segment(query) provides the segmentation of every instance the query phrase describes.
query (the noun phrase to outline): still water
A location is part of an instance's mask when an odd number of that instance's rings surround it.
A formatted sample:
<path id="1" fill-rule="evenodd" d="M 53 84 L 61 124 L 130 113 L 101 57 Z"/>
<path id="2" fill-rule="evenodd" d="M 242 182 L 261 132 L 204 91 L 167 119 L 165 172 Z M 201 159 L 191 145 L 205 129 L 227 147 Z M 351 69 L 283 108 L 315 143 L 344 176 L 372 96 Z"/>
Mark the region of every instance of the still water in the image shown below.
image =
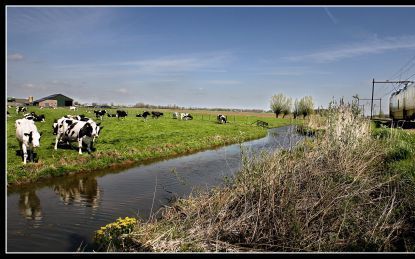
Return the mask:
<path id="1" fill-rule="evenodd" d="M 246 142 L 241 145 L 237 144 L 206 151 L 123 170 L 100 172 L 70 176 L 58 177 L 35 184 L 7 190 L 7 252 L 74 252 L 78 249 L 85 251 L 94 251 L 92 239 L 94 232 L 102 226 L 114 221 L 119 217 L 139 217 L 145 219 L 176 197 L 185 197 L 195 188 L 207 188 L 220 185 L 226 176 L 231 176 L 241 168 L 241 146 L 251 154 L 255 154 L 261 151 L 271 151 L 277 148 L 288 148 L 293 146 L 304 138 L 296 133 L 293 125 L 279 128 L 270 129 L 267 136 L 261 139 Z"/>

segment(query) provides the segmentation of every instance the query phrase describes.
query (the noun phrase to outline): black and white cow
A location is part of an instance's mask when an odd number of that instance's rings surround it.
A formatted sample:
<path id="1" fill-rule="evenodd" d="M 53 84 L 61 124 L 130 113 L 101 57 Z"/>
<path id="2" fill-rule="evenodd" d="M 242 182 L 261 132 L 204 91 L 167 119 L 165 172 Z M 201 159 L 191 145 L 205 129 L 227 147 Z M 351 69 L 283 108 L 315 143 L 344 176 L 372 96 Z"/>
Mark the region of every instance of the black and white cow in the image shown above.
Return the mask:
<path id="1" fill-rule="evenodd" d="M 27 108 L 23 106 L 17 106 L 16 109 L 16 113 L 19 114 L 21 112 L 27 112 Z"/>
<path id="2" fill-rule="evenodd" d="M 148 111 L 146 111 L 141 114 L 137 114 L 136 117 L 141 117 L 145 119 L 145 121 L 150 114 Z"/>
<path id="3" fill-rule="evenodd" d="M 118 119 L 126 117 L 128 115 L 126 111 L 121 110 L 117 110 L 116 112 L 116 116 Z"/>
<path id="4" fill-rule="evenodd" d="M 180 116 L 181 120 L 192 120 L 193 118 L 191 114 L 187 113 L 181 113 Z"/>
<path id="5" fill-rule="evenodd" d="M 79 154 L 82 154 L 82 147 L 84 143 L 87 147 L 88 154 L 90 153 L 92 148 L 93 141 L 96 134 L 95 128 L 89 123 L 85 121 L 81 121 L 73 119 L 61 118 L 57 123 L 57 135 L 54 149 L 57 150 L 58 144 L 61 141 L 70 143 L 76 141 L 78 144 Z"/>
<path id="6" fill-rule="evenodd" d="M 30 112 L 32 113 L 25 114 L 24 117 L 25 118 L 29 120 L 32 120 L 36 122 L 45 122 L 45 115 L 41 114 L 43 115 L 36 115 L 36 113 L 34 112 Z"/>
<path id="7" fill-rule="evenodd" d="M 104 115 L 108 112 L 105 110 L 94 110 L 94 112 L 96 116 L 96 118 L 100 118 L 102 120 Z"/>
<path id="8" fill-rule="evenodd" d="M 173 119 L 178 119 L 180 115 L 179 112 L 173 112 L 172 117 L 173 115 Z"/>
<path id="9" fill-rule="evenodd" d="M 152 111 L 151 114 L 152 114 L 152 118 L 160 118 L 158 117 L 163 116 L 163 113 L 162 112 Z"/>
<path id="10" fill-rule="evenodd" d="M 53 134 L 56 135 L 57 135 L 59 129 L 63 127 L 63 122 L 65 119 L 69 119 L 79 121 L 87 122 L 94 128 L 95 134 L 93 138 L 93 143 L 98 138 L 100 133 L 103 128 L 103 126 L 101 126 L 101 123 L 97 123 L 91 119 L 87 117 L 84 116 L 86 115 L 81 115 L 73 116 L 69 115 L 72 118 L 68 118 L 68 115 L 66 115 L 58 120 L 55 120 L 54 124 L 53 125 Z"/>
<path id="11" fill-rule="evenodd" d="M 34 156 L 33 152 L 35 148 L 40 146 L 40 141 L 41 133 L 39 133 L 35 124 L 33 120 L 29 120 L 24 118 L 16 120 L 15 124 L 16 130 L 16 138 L 18 141 L 20 146 L 23 153 L 23 163 L 26 164 L 27 159 L 29 156 L 29 161 L 33 161 Z"/>
<path id="12" fill-rule="evenodd" d="M 227 117 L 225 115 L 219 114 L 218 116 L 217 114 L 217 119 L 218 123 L 225 124 L 227 123 Z"/>

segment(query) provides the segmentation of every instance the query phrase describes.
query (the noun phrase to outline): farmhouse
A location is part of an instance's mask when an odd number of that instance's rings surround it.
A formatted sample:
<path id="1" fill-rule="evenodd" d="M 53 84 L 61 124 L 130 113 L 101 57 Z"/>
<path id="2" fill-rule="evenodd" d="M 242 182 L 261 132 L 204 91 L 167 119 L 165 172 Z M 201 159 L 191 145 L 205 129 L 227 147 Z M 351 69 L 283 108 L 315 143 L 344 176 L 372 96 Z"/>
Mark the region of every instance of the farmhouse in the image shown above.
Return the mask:
<path id="1" fill-rule="evenodd" d="M 73 99 L 70 98 L 61 94 L 54 94 L 37 100 L 33 102 L 34 107 L 35 106 L 44 107 L 58 107 L 73 106 Z"/>

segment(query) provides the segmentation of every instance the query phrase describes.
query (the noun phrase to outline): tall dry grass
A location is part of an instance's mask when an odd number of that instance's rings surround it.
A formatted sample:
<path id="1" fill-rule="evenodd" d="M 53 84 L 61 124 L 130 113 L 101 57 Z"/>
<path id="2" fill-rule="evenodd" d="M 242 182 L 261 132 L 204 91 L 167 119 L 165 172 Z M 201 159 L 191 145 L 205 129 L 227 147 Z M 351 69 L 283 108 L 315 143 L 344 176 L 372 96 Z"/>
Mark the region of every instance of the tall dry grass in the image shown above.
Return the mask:
<path id="1" fill-rule="evenodd" d="M 207 193 L 197 193 L 186 199 L 180 199 L 171 206 L 163 209 L 161 219 L 153 218 L 149 221 L 139 223 L 133 233 L 123 237 L 124 245 L 115 249 L 128 251 L 325 251 L 408 251 L 415 247 L 402 237 L 402 233 L 408 233 L 408 228 L 415 226 L 408 223 L 407 214 L 400 212 L 407 202 L 401 192 L 402 183 L 397 175 L 386 174 L 384 170 L 384 160 L 386 153 L 381 142 L 371 137 L 370 125 L 368 121 L 354 116 L 350 108 L 341 106 L 329 111 L 324 120 L 324 131 L 312 140 L 299 145 L 296 149 L 264 154 L 255 158 L 244 157 L 242 170 L 224 187 L 214 189 Z"/>

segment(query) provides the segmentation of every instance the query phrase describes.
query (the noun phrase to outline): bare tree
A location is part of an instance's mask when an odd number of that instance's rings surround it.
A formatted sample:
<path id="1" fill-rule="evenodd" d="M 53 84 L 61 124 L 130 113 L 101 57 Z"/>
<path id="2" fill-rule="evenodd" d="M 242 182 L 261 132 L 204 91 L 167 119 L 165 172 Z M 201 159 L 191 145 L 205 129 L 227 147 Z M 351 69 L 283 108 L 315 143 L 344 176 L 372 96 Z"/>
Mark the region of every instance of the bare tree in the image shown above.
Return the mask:
<path id="1" fill-rule="evenodd" d="M 307 115 L 311 115 L 313 113 L 314 109 L 314 105 L 313 98 L 310 96 L 305 96 L 299 101 L 298 106 L 299 110 L 299 114 L 303 115 L 304 117 L 304 119 Z"/>
<path id="2" fill-rule="evenodd" d="M 290 110 L 290 105 L 289 100 L 290 102 L 291 98 L 285 96 L 284 94 L 280 93 L 281 94 L 276 94 L 272 96 L 270 106 L 271 110 L 275 113 L 277 119 L 279 115 L 279 114 L 283 113 L 285 109 L 286 110 Z"/>

